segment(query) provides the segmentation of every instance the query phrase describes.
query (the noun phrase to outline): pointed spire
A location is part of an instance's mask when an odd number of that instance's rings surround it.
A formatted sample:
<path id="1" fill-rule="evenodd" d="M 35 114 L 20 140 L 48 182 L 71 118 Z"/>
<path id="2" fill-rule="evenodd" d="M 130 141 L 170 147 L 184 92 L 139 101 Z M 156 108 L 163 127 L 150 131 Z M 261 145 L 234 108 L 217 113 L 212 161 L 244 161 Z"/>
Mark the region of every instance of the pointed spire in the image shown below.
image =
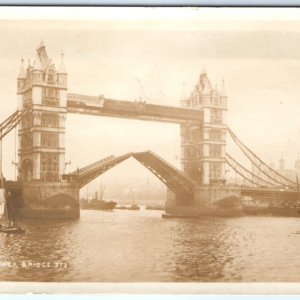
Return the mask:
<path id="1" fill-rule="evenodd" d="M 227 97 L 227 95 L 225 87 L 225 82 L 223 78 L 222 82 L 222 86 L 220 96 L 223 97 Z"/>
<path id="2" fill-rule="evenodd" d="M 34 70 L 38 70 L 41 71 L 42 69 L 42 67 L 39 56 L 37 54 L 34 62 L 33 67 Z"/>
<path id="3" fill-rule="evenodd" d="M 21 60 L 21 65 L 19 73 L 18 78 L 26 78 L 26 75 L 24 67 L 24 61 L 23 56 Z"/>
<path id="4" fill-rule="evenodd" d="M 208 84 L 205 84 L 204 87 L 202 94 L 206 95 L 204 94 L 210 94 L 211 90 L 212 89 L 210 89 Z"/>
<path id="5" fill-rule="evenodd" d="M 206 73 L 204 75 L 203 73 L 200 83 L 202 87 L 202 94 L 210 94 L 213 89 L 213 88 L 209 79 Z"/>
<path id="6" fill-rule="evenodd" d="M 206 74 L 206 72 L 205 65 L 203 63 L 202 70 L 202 74 Z"/>
<path id="7" fill-rule="evenodd" d="M 60 64 L 58 69 L 58 73 L 62 74 L 66 74 L 67 72 L 64 62 L 64 54 L 62 51 L 61 55 L 61 59 Z"/>

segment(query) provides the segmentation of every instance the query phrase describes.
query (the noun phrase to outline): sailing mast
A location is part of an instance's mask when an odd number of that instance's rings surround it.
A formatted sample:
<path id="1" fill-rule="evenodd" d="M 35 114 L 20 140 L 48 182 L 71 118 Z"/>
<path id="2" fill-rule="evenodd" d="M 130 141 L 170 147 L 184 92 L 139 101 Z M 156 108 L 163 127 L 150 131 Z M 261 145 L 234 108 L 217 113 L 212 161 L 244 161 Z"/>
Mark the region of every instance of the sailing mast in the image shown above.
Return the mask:
<path id="1" fill-rule="evenodd" d="M 297 188 L 298 194 L 297 203 L 300 204 L 300 196 L 299 183 L 298 176 L 296 172 L 296 178 Z"/>
<path id="2" fill-rule="evenodd" d="M 0 199 L 3 205 L 3 209 L 2 214 L 0 218 L 1 222 L 8 223 L 9 223 L 8 213 L 6 199 L 4 184 L 4 180 L 2 172 L 0 172 L 0 194 L 1 192 L 0 197 L 2 199 Z M 2 223 L 1 225 L 3 225 Z"/>
<path id="3" fill-rule="evenodd" d="M 101 180 L 100 184 L 100 188 L 99 193 L 100 201 L 104 200 L 103 199 L 104 192 L 105 188 L 105 185 L 103 188 L 102 182 Z"/>

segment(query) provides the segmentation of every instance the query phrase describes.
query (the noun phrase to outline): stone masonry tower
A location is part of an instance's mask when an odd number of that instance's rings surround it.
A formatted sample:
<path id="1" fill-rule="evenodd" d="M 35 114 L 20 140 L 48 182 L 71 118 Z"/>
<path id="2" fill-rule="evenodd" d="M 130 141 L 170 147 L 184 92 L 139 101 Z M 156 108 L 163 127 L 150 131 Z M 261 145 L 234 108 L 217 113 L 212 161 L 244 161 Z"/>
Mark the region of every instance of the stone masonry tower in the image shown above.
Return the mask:
<path id="1" fill-rule="evenodd" d="M 191 122 L 181 125 L 181 162 L 183 171 L 191 178 L 203 185 L 216 184 L 225 184 L 226 178 L 225 166 L 226 130 L 227 95 L 223 81 L 220 93 L 217 88 L 213 88 L 209 79 L 205 71 L 203 71 L 196 85 L 189 98 L 182 102 L 182 106 L 186 108 L 196 109 L 203 112 L 203 123 Z"/>
<path id="2" fill-rule="evenodd" d="M 19 179 L 23 182 L 39 181 L 50 182 L 59 182 L 65 169 L 65 123 L 67 108 L 67 73 L 65 68 L 62 54 L 60 65 L 57 70 L 52 61 L 48 57 L 45 47 L 42 42 L 37 50 L 37 54 L 35 60 L 31 66 L 30 60 L 26 72 L 23 65 L 23 60 L 18 80 L 19 111 L 31 106 L 32 110 L 32 114 L 22 121 L 19 127 Z"/>
<path id="3" fill-rule="evenodd" d="M 67 109 L 67 73 L 64 65 L 63 54 L 61 56 L 61 61 L 57 69 L 54 64 L 48 56 L 44 45 L 42 42 L 37 49 L 37 55 L 32 65 L 29 61 L 26 71 L 23 65 L 23 59 L 17 82 L 18 80 L 17 92 L 19 100 L 18 107 L 19 111 L 30 108 L 32 112 L 20 122 L 18 135 L 19 139 L 18 156 L 18 183 L 21 189 L 16 197 L 21 198 L 21 216 L 33 218 L 55 219 L 60 218 L 66 219 L 79 217 L 79 188 L 77 184 L 63 179 L 63 175 L 65 171 L 65 124 Z"/>

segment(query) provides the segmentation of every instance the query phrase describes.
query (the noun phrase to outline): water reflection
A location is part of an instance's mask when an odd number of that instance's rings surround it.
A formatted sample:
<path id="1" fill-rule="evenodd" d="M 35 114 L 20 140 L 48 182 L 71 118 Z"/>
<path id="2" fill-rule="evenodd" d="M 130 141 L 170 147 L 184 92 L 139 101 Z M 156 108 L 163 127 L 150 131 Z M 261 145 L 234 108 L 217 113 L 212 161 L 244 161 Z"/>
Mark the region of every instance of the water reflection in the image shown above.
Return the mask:
<path id="1" fill-rule="evenodd" d="M 69 222 L 54 222 L 24 221 L 25 235 L 0 235 L 0 280 L 31 281 L 83 281 L 106 282 L 159 281 L 300 281 L 299 261 L 300 234 L 299 236 L 300 219 L 296 218 L 255 217 L 184 219 L 162 219 L 160 211 L 119 211 L 114 212 L 82 211 L 81 220 Z"/>
<path id="2" fill-rule="evenodd" d="M 79 221 L 65 222 L 41 222 L 34 220 L 26 220 L 21 224 L 26 230 L 26 234 L 22 235 L 4 234 L 0 235 L 1 252 L 0 261 L 5 262 L 13 262 L 16 266 L 9 268 L 2 268 L 0 275 L 0 280 L 20 280 L 24 281 L 28 280 L 45 281 L 60 280 L 61 276 L 65 277 L 67 272 L 71 271 L 71 265 L 67 268 L 59 263 L 66 262 L 66 259 L 73 259 L 69 250 L 76 231 L 76 226 L 78 226 Z"/>

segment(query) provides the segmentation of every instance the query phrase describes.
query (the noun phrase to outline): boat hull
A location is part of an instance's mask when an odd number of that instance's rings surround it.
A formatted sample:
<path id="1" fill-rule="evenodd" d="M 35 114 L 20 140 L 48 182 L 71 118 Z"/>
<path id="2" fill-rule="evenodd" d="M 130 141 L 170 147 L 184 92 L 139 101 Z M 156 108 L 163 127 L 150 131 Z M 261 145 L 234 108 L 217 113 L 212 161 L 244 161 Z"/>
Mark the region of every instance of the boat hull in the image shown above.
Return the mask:
<path id="1" fill-rule="evenodd" d="M 0 227 L 0 231 L 1 233 L 12 234 L 23 234 L 25 233 L 25 229 L 23 229 L 19 227 Z"/>
<path id="2" fill-rule="evenodd" d="M 102 210 L 106 211 L 113 210 L 116 206 L 117 203 L 113 201 L 101 201 L 97 200 L 99 201 L 94 201 L 90 202 L 86 201 L 81 201 L 80 203 L 80 207 L 81 209 L 90 210 Z"/>

